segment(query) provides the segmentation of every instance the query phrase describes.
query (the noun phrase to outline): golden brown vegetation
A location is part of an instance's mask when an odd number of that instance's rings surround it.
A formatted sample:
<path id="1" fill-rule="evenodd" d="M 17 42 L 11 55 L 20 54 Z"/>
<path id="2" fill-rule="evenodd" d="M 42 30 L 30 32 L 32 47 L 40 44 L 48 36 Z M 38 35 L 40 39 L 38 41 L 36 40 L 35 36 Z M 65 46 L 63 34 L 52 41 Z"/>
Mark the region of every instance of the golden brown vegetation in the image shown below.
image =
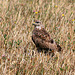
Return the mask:
<path id="1" fill-rule="evenodd" d="M 75 9 L 74 11 L 75 5 L 74 0 L 0 0 L 0 75 L 74 75 L 75 57 L 75 42 L 74 38 L 75 28 Z M 34 19 L 40 19 L 38 20 L 42 21 L 43 25 L 45 25 L 45 29 L 50 33 L 52 38 L 56 40 L 61 46 L 63 51 L 61 53 L 55 52 L 55 53 L 54 57 L 46 56 L 44 54 L 38 53 L 37 52 L 36 48 L 31 39 L 32 31 L 34 27 L 33 28 L 32 23 Z"/>

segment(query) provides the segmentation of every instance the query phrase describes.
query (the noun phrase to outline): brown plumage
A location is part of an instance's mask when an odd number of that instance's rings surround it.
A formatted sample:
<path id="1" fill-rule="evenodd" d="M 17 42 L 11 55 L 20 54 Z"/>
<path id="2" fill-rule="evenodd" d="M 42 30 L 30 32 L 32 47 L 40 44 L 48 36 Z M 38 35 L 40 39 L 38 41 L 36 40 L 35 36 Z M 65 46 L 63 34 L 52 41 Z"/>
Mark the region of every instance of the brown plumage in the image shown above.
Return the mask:
<path id="1" fill-rule="evenodd" d="M 43 25 L 42 26 L 41 22 L 36 20 L 34 24 L 33 22 L 33 24 L 35 27 L 32 33 L 32 39 L 37 48 L 37 49 L 42 51 L 43 50 L 47 51 L 50 50 L 54 50 L 61 51 L 61 47 L 60 46 L 56 44 L 56 42 L 52 39 L 51 38 L 49 34 L 45 29 Z"/>

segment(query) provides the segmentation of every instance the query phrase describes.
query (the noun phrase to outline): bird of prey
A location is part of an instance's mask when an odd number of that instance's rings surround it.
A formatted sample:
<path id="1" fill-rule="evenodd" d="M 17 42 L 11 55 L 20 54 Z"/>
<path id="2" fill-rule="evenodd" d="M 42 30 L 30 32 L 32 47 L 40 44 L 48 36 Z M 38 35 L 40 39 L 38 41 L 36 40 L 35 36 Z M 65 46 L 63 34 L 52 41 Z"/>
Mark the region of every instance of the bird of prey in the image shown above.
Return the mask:
<path id="1" fill-rule="evenodd" d="M 37 48 L 38 51 L 43 51 L 43 50 L 47 51 L 50 50 L 50 51 L 54 50 L 61 51 L 61 47 L 58 45 L 57 44 L 53 39 L 52 40 L 50 35 L 45 29 L 41 22 L 42 21 L 35 20 L 33 24 L 31 25 L 34 25 L 34 29 L 32 33 L 32 39 Z"/>

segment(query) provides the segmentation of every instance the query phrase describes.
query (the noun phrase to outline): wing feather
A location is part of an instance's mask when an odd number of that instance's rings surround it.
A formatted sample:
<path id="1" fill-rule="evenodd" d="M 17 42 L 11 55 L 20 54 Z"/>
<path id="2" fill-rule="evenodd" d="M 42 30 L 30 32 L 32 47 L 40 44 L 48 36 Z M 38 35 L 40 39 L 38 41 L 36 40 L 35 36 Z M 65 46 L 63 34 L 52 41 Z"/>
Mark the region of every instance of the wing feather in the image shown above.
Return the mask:
<path id="1" fill-rule="evenodd" d="M 50 41 L 51 37 L 50 39 L 50 36 L 47 31 L 43 28 L 39 30 L 40 29 L 35 28 L 33 31 L 33 33 L 37 38 L 47 41 L 47 42 Z"/>
<path id="2" fill-rule="evenodd" d="M 53 44 L 49 41 L 51 40 L 50 36 L 47 31 L 43 28 L 40 30 L 39 30 L 35 28 L 33 31 L 32 35 L 32 39 L 36 46 L 41 48 L 44 49 L 56 49 L 56 44 Z"/>

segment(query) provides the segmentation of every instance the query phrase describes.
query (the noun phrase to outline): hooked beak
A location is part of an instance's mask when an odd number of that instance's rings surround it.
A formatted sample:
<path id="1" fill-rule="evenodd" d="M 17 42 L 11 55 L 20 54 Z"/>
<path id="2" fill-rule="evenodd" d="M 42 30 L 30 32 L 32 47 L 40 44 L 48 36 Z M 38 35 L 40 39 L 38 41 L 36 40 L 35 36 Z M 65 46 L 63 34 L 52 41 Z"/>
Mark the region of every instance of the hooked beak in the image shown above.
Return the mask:
<path id="1" fill-rule="evenodd" d="M 34 21 L 32 24 L 32 25 L 36 25 Z"/>
<path id="2" fill-rule="evenodd" d="M 37 26 L 38 24 L 34 22 L 33 21 L 32 25 Z"/>

